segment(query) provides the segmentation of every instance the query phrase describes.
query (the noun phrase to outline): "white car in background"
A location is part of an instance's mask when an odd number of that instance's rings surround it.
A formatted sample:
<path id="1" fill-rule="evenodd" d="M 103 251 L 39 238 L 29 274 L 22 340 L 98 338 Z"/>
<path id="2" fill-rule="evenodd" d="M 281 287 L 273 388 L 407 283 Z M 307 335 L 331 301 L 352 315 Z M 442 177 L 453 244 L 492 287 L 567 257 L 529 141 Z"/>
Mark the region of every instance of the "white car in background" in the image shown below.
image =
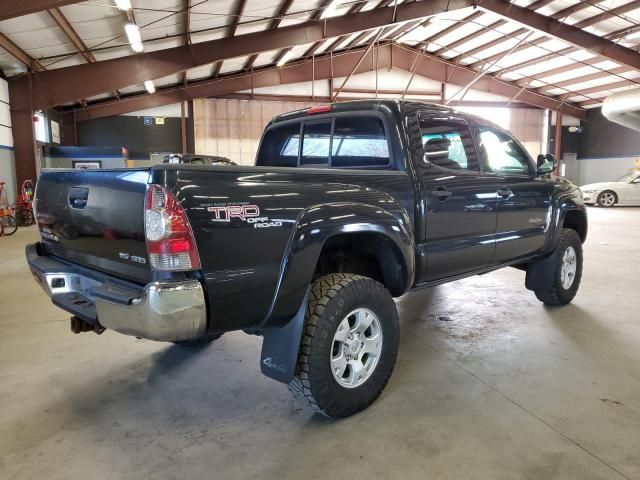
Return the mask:
<path id="1" fill-rule="evenodd" d="M 597 204 L 602 207 L 611 207 L 615 205 L 640 205 L 640 170 L 626 175 L 617 181 L 596 183 L 586 185 L 579 187 L 583 195 L 584 202 L 587 204 Z"/>

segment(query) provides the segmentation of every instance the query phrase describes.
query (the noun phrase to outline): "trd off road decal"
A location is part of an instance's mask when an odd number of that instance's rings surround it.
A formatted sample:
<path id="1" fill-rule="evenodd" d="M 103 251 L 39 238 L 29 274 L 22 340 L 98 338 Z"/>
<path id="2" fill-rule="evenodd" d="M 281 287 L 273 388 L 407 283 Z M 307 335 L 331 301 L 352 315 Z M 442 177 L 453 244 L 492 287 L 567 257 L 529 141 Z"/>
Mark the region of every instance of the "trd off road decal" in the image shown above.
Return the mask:
<path id="1" fill-rule="evenodd" d="M 282 226 L 282 221 L 278 220 L 271 220 L 266 216 L 261 216 L 260 212 L 260 208 L 256 205 L 245 203 L 243 204 L 217 204 L 207 207 L 207 211 L 212 212 L 214 216 L 213 220 L 220 222 L 231 222 L 234 218 L 252 225 L 255 228 L 263 228 L 278 227 Z"/>

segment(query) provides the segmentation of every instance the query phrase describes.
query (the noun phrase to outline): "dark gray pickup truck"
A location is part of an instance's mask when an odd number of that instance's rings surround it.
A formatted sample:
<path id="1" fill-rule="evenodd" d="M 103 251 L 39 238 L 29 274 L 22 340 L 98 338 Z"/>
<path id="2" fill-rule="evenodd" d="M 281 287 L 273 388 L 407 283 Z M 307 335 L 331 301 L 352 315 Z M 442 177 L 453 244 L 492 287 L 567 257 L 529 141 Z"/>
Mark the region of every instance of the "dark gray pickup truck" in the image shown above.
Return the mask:
<path id="1" fill-rule="evenodd" d="M 526 286 L 546 305 L 564 305 L 573 299 L 580 284 L 587 219 L 580 191 L 565 179 L 550 176 L 556 161 L 547 154 L 534 163 L 521 144 L 507 132 L 486 121 L 444 107 L 409 101 L 374 100 L 334 104 L 291 113 L 272 119 L 264 133 L 254 166 L 162 164 L 149 168 L 87 171 L 43 170 L 34 199 L 41 242 L 27 246 L 26 255 L 33 275 L 55 304 L 70 313 L 73 332 L 112 330 L 129 335 L 190 346 L 206 344 L 228 331 L 239 330 L 264 336 L 261 365 L 264 374 L 289 385 L 292 392 L 313 408 L 331 417 L 345 417 L 366 408 L 381 394 L 394 368 L 399 344 L 399 323 L 394 299 L 407 292 L 510 266 L 526 270 Z"/>

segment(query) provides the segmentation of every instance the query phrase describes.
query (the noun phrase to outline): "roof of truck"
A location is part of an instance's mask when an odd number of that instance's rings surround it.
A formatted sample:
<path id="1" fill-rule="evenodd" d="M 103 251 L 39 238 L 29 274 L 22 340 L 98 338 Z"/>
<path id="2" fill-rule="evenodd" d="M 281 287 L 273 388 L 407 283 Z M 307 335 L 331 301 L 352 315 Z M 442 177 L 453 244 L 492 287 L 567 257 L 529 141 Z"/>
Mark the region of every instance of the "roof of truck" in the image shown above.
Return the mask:
<path id="1" fill-rule="evenodd" d="M 329 104 L 302 109 L 282 114 L 275 117 L 271 120 L 270 124 L 281 122 L 320 113 L 336 113 L 352 111 L 373 110 L 378 110 L 382 107 L 386 107 L 394 111 L 398 112 L 406 106 L 423 107 L 428 107 L 436 112 L 449 114 L 454 113 L 461 116 L 472 116 L 461 112 L 457 111 L 450 107 L 432 103 L 414 100 L 394 99 L 364 99 L 341 102 L 337 102 Z"/>

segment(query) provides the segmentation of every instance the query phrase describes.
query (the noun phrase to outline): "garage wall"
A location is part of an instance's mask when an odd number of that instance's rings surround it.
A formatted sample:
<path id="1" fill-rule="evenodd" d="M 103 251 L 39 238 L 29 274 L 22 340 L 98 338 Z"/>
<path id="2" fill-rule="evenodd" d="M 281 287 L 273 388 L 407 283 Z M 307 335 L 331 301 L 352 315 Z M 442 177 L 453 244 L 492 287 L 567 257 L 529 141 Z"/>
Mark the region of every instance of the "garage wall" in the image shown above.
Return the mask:
<path id="1" fill-rule="evenodd" d="M 180 103 L 165 106 L 127 114 L 90 120 L 79 122 L 77 128 L 78 146 L 87 147 L 119 147 L 124 146 L 128 149 L 132 158 L 148 158 L 148 154 L 152 152 L 173 152 L 177 153 L 182 151 L 182 137 L 180 111 Z M 193 137 L 188 118 L 186 124 L 187 149 L 191 150 L 193 143 Z M 158 123 L 154 120 L 158 117 L 162 118 L 164 123 Z M 151 120 L 145 123 L 145 118 Z"/>
<path id="2" fill-rule="evenodd" d="M 603 116 L 600 108 L 588 109 L 586 120 L 582 124 L 584 129 L 580 136 L 580 151 L 578 152 L 579 158 L 611 158 L 627 156 L 640 156 L 640 132 L 638 132 L 610 121 Z"/>
<path id="3" fill-rule="evenodd" d="M 563 152 L 572 151 L 578 153 L 577 171 L 579 185 L 607 181 L 614 181 L 633 170 L 640 155 L 640 132 L 635 131 L 607 120 L 602 114 L 600 108 L 588 109 L 586 120 L 581 123 L 583 129 L 581 133 L 572 133 L 563 128 Z"/>
<path id="4" fill-rule="evenodd" d="M 197 99 L 193 101 L 195 150 L 195 154 L 206 154 L 223 156 L 243 165 L 253 165 L 260 138 L 265 126 L 274 116 L 310 106 L 312 103 L 274 101 L 223 99 Z"/>
<path id="5" fill-rule="evenodd" d="M 593 183 L 617 180 L 626 174 L 634 170 L 636 163 L 640 157 L 610 157 L 606 158 L 580 158 L 577 163 L 578 167 L 578 185 L 584 185 Z"/>
<path id="6" fill-rule="evenodd" d="M 195 153 L 225 156 L 240 164 L 247 165 L 253 164 L 261 135 L 265 126 L 274 116 L 295 110 L 310 107 L 312 103 L 259 100 L 213 99 L 195 99 L 193 103 L 195 139 Z M 544 111 L 539 109 L 518 109 L 509 109 L 509 119 L 508 128 L 524 145 L 534 159 L 542 150 L 542 138 Z M 481 114 L 474 110 L 470 113 Z"/>
<path id="7" fill-rule="evenodd" d="M 15 199 L 16 193 L 16 181 L 15 164 L 9 104 L 8 84 L 5 80 L 0 78 L 0 180 L 6 183 L 7 200 L 12 203 Z"/>
<path id="8" fill-rule="evenodd" d="M 538 154 L 542 153 L 544 141 L 542 137 L 543 133 L 544 110 L 539 109 L 517 108 L 510 109 L 510 116 L 509 129 L 514 136 L 520 140 L 535 161 Z"/>

